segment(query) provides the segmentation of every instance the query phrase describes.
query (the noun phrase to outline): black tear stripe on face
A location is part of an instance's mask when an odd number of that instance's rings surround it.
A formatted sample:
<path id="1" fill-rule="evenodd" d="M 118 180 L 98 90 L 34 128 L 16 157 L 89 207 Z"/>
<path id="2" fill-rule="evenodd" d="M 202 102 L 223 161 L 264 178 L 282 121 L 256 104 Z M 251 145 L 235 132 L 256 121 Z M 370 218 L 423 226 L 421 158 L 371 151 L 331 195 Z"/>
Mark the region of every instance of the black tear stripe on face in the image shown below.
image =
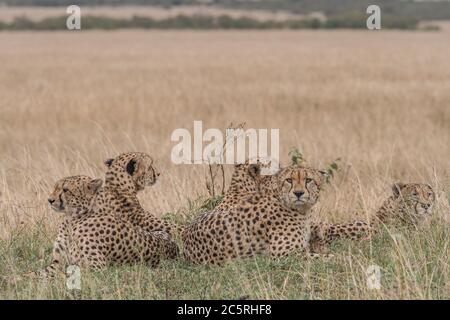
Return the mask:
<path id="1" fill-rule="evenodd" d="M 305 188 L 308 192 L 308 195 L 311 195 L 311 191 L 309 189 L 307 181 L 308 177 L 309 176 L 306 176 L 305 181 Z"/>
<path id="2" fill-rule="evenodd" d="M 427 185 L 428 189 L 428 191 L 426 196 L 430 198 L 431 198 L 432 202 L 436 201 L 435 200 L 435 195 L 434 191 L 431 186 Z"/>
<path id="3" fill-rule="evenodd" d="M 319 187 L 315 179 L 313 178 L 309 178 L 308 175 L 307 175 L 305 179 L 305 186 L 309 194 L 311 194 L 311 190 L 310 192 L 308 185 L 308 181 L 307 183 L 308 179 L 312 179 L 311 180 L 311 182 L 315 184 L 314 185 L 318 190 L 319 188 Z"/>
<path id="4" fill-rule="evenodd" d="M 63 195 L 65 187 L 65 183 L 64 181 L 61 187 L 62 189 L 58 196 L 60 201 L 60 205 L 59 206 L 60 208 L 64 208 L 65 206 L 64 207 L 64 202 L 62 198 L 62 193 Z"/>
<path id="5" fill-rule="evenodd" d="M 155 176 L 155 173 L 152 166 L 151 165 L 149 166 L 147 172 L 148 170 L 150 174 L 149 174 L 154 180 Z"/>
<path id="6" fill-rule="evenodd" d="M 290 177 L 285 179 L 284 182 L 285 184 L 286 182 L 289 186 L 290 184 L 288 192 L 289 194 L 293 188 L 294 182 L 293 184 L 292 172 Z M 291 179 L 291 182 L 286 181 L 289 179 Z"/>
<path id="7" fill-rule="evenodd" d="M 290 193 L 293 189 L 293 182 L 288 184 L 290 185 L 289 188 L 288 193 Z"/>
<path id="8" fill-rule="evenodd" d="M 62 186 L 62 192 L 60 194 L 60 200 L 62 204 L 62 200 L 61 197 L 62 193 L 67 193 L 71 195 L 76 198 L 76 196 L 72 191 L 71 192 L 69 188 L 65 188 L 65 183 L 67 182 L 64 182 Z M 64 192 L 64 189 L 68 190 Z"/>
<path id="9" fill-rule="evenodd" d="M 58 196 L 60 203 L 60 208 L 61 208 L 63 204 L 62 195 L 62 191 Z"/>
<path id="10" fill-rule="evenodd" d="M 156 183 L 157 177 L 156 172 L 154 168 L 152 167 L 154 166 L 151 166 L 152 176 L 153 174 L 153 179 Z"/>
<path id="11" fill-rule="evenodd" d="M 60 208 L 64 207 L 63 206 L 63 202 L 62 195 L 64 192 L 65 186 L 65 182 L 63 182 L 61 188 L 61 193 L 60 191 L 58 198 L 59 196 L 60 204 Z"/>

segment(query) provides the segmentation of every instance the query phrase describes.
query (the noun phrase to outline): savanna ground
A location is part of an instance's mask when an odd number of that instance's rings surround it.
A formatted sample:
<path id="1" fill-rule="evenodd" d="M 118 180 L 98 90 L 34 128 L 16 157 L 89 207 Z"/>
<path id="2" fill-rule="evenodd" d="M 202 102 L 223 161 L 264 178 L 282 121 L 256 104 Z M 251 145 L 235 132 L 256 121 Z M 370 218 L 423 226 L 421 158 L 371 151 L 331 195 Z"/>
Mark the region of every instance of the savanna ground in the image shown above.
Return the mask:
<path id="1" fill-rule="evenodd" d="M 175 165 L 170 162 L 171 132 L 178 127 L 192 130 L 193 120 L 202 120 L 205 128 L 224 128 L 231 122 L 245 122 L 247 128 L 279 128 L 282 159 L 287 164 L 289 150 L 296 146 L 313 166 L 324 167 L 336 158 L 341 158 L 340 171 L 326 188 L 314 212 L 315 218 L 338 222 L 356 218 L 367 219 L 389 194 L 393 181 L 431 183 L 439 196 L 432 221 L 420 230 L 391 229 L 367 243 L 339 242 L 331 248 L 336 257 L 328 261 L 306 261 L 295 255 L 275 262 L 263 257 L 245 261 L 237 261 L 220 268 L 192 266 L 182 262 L 165 262 L 156 271 L 140 266 L 111 268 L 101 273 L 83 273 L 81 297 L 89 299 L 179 299 L 239 298 L 266 299 L 450 299 L 449 254 L 450 130 L 450 46 L 448 31 L 436 32 L 303 31 L 299 32 L 169 32 L 145 31 L 83 32 L 0 33 L 0 295 L 0 299 L 72 298 L 62 278 L 49 283 L 21 278 L 22 273 L 44 267 L 50 260 L 52 242 L 62 216 L 50 210 L 46 200 L 56 179 L 80 173 L 100 178 L 104 172 L 102 161 L 121 152 L 135 150 L 148 152 L 156 158 L 162 172 L 159 183 L 139 196 L 144 207 L 157 215 L 181 221 L 190 219 L 208 196 L 205 181 L 207 170 L 204 166 Z M 369 290 L 366 284 L 366 269 L 373 264 L 381 267 L 381 290 Z"/>

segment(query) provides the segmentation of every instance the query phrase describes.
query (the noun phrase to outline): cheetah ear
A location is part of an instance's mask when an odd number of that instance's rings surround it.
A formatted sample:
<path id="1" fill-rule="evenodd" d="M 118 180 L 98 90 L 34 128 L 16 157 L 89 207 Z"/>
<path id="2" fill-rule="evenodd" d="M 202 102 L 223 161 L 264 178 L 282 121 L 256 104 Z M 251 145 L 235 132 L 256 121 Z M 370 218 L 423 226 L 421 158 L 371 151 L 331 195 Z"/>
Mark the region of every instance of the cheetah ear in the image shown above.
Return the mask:
<path id="1" fill-rule="evenodd" d="M 402 189 L 404 188 L 405 184 L 403 183 L 394 183 L 392 187 L 392 190 L 395 197 L 398 197 L 399 196 Z"/>
<path id="2" fill-rule="evenodd" d="M 251 177 L 253 178 L 257 178 L 260 174 L 261 170 L 260 166 L 257 164 L 251 164 L 248 168 L 248 172 Z"/>
<path id="3" fill-rule="evenodd" d="M 88 190 L 95 194 L 101 187 L 103 183 L 103 180 L 101 179 L 94 179 L 90 181 L 88 185 Z"/>
<path id="4" fill-rule="evenodd" d="M 131 175 L 132 175 L 136 172 L 137 168 L 137 161 L 135 159 L 131 159 L 128 163 L 126 167 L 126 171 Z"/>
<path id="5" fill-rule="evenodd" d="M 106 159 L 104 162 L 104 164 L 108 167 L 110 167 L 112 164 L 114 159 L 112 158 L 108 158 L 110 159 Z"/>

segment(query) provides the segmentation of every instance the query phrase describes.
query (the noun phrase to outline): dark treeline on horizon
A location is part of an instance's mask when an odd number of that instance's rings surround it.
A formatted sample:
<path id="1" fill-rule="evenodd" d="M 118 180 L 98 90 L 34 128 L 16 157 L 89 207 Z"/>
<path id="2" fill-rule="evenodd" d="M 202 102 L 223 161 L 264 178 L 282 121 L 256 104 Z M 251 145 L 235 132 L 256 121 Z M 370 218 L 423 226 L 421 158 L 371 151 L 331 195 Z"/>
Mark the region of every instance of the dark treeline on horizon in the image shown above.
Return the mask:
<path id="1" fill-rule="evenodd" d="M 267 0 L 253 1 L 231 0 L 211 0 L 206 3 L 210 6 L 249 10 L 265 10 L 274 11 L 279 10 L 288 11 L 293 13 L 304 14 L 316 11 L 321 11 L 327 15 L 341 14 L 351 12 L 365 12 L 365 10 L 370 4 L 376 4 L 380 6 L 384 14 L 412 19 L 423 20 L 450 19 L 450 1 L 421 1 L 419 2 L 411 0 L 379 0 L 375 2 L 372 0 Z M 72 4 L 93 6 L 98 5 L 149 5 L 167 7 L 182 5 L 198 5 L 205 4 L 206 1 L 185 0 L 77 0 L 75 4 L 73 0 L 0 0 L 0 5 L 4 4 L 12 6 L 67 6 Z"/>
<path id="2" fill-rule="evenodd" d="M 180 15 L 163 19 L 152 19 L 151 17 L 135 16 L 129 19 L 100 16 L 83 16 L 82 21 L 82 30 L 97 29 L 111 30 L 116 29 L 130 29 L 134 28 L 143 29 L 201 29 L 205 30 L 212 29 L 345 29 L 366 29 L 366 20 L 367 16 L 363 14 L 352 14 L 332 17 L 324 21 L 312 18 L 308 19 L 286 20 L 282 21 L 266 20 L 263 21 L 246 17 L 236 18 L 225 15 L 216 17 L 201 15 Z M 66 24 L 67 16 L 61 16 L 57 17 L 49 17 L 39 21 L 33 21 L 26 17 L 16 17 L 11 23 L 0 22 L 0 30 L 66 30 Z M 383 29 L 406 29 L 410 30 L 417 29 L 418 25 L 418 21 L 414 19 L 410 19 L 390 17 L 383 17 Z"/>

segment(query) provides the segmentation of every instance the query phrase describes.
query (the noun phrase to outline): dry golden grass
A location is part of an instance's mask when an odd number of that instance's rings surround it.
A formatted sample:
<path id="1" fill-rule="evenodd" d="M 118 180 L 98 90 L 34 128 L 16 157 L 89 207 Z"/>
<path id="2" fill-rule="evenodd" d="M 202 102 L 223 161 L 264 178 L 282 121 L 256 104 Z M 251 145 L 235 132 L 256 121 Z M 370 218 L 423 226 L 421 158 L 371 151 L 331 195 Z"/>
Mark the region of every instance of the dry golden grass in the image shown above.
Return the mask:
<path id="1" fill-rule="evenodd" d="M 287 152 L 294 146 L 299 148 L 312 165 L 321 167 L 338 157 L 343 159 L 342 172 L 327 189 L 314 212 L 323 219 L 341 221 L 357 216 L 364 217 L 374 211 L 389 194 L 391 184 L 396 181 L 429 182 L 438 193 L 437 221 L 448 221 L 448 195 L 450 183 L 450 45 L 447 32 L 432 33 L 347 31 L 333 32 L 147 32 L 143 31 L 83 32 L 0 33 L 0 173 L 1 179 L 0 238 L 6 240 L 17 230 L 40 230 L 47 235 L 49 247 L 61 217 L 50 210 L 45 200 L 56 180 L 67 175 L 84 174 L 101 177 L 104 171 L 102 161 L 123 151 L 137 150 L 148 152 L 157 159 L 162 171 L 160 183 L 141 194 L 142 204 L 157 216 L 172 211 L 182 216 L 189 201 L 208 194 L 205 185 L 205 168 L 201 166 L 176 166 L 170 163 L 171 133 L 176 128 L 192 128 L 194 120 L 203 120 L 205 128 L 224 128 L 231 122 L 246 122 L 248 128 L 280 128 L 282 161 L 288 162 Z"/>

